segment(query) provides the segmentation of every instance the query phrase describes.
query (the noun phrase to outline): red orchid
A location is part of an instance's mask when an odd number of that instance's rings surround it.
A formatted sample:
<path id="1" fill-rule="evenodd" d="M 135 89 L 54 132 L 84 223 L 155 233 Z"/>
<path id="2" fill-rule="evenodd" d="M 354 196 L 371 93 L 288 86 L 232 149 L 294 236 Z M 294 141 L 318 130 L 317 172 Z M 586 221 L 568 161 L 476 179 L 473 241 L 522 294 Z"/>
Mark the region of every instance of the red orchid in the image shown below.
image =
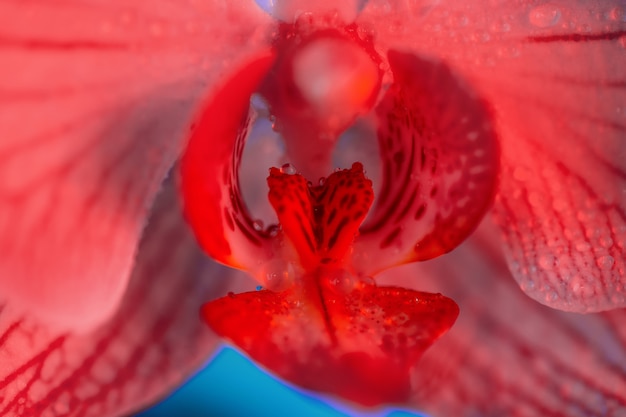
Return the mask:
<path id="1" fill-rule="evenodd" d="M 153 2 L 131 6 L 112 2 L 72 2 L 52 5 L 10 2 L 0 5 L 0 133 L 0 194 L 3 208 L 0 217 L 0 415 L 123 415 L 151 402 L 181 382 L 207 356 L 216 342 L 197 316 L 203 302 L 251 285 L 203 256 L 182 217 L 175 182 L 165 178 L 184 147 L 187 132 L 203 100 L 211 100 L 232 76 L 267 52 L 281 20 L 290 22 L 298 9 L 325 16 L 324 2 L 276 8 L 276 20 L 246 0 L 219 4 L 209 1 L 182 3 Z M 625 252 L 626 248 L 626 173 L 625 114 L 626 22 L 621 2 L 550 3 L 452 2 L 448 4 L 371 1 L 361 10 L 351 6 L 339 11 L 331 30 L 352 25 L 366 34 L 382 62 L 400 80 L 399 62 L 413 64 L 398 94 L 406 94 L 409 82 L 431 90 L 434 102 L 426 121 L 446 120 L 453 127 L 460 108 L 474 116 L 478 103 L 487 103 L 478 116 L 497 135 L 501 149 L 498 191 L 493 209 L 496 226 L 486 221 L 473 237 L 448 256 L 386 272 L 376 281 L 444 294 L 458 302 L 462 313 L 451 331 L 426 353 L 413 371 L 411 403 L 436 415 L 621 415 L 626 408 Z M 377 266 L 361 262 L 373 271 L 403 262 L 383 251 Z M 385 183 L 383 171 L 380 192 L 408 199 L 396 183 Z M 353 253 L 368 254 L 367 219 Z M 437 253 L 449 251 L 474 227 L 474 223 L 451 244 L 447 239 Z M 399 233 L 381 221 L 392 242 Z"/>

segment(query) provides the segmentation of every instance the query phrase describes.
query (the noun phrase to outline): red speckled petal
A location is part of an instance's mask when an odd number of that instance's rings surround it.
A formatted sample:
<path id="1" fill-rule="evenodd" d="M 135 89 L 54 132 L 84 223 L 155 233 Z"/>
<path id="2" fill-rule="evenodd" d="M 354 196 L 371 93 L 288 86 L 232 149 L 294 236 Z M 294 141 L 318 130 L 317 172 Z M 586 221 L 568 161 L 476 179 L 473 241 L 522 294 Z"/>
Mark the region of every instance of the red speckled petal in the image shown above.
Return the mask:
<path id="1" fill-rule="evenodd" d="M 367 214 L 373 199 L 372 182 L 364 177 L 363 166 L 359 163 L 354 163 L 351 169 L 345 169 L 333 173 L 318 186 L 312 186 L 300 175 L 289 175 L 273 167 L 267 180 L 270 188 L 269 199 L 276 212 L 283 231 L 292 243 L 299 254 L 301 265 L 307 270 L 320 265 L 343 263 L 361 223 Z"/>
<path id="2" fill-rule="evenodd" d="M 390 51 L 389 60 L 394 76 L 394 82 L 376 111 L 378 118 L 378 134 L 383 176 L 375 207 L 361 230 L 361 234 L 355 245 L 355 266 L 368 274 L 373 274 L 385 268 L 404 263 L 432 258 L 451 251 L 467 237 L 480 221 L 492 202 L 498 169 L 498 146 L 491 124 L 490 116 L 483 103 L 465 84 L 455 78 L 446 65 L 403 53 Z"/>
<path id="3" fill-rule="evenodd" d="M 181 216 L 174 185 L 170 182 L 165 193 L 159 198 L 139 250 L 137 262 L 128 289 L 117 312 L 106 325 L 87 333 L 60 333 L 33 318 L 19 315 L 9 302 L 0 306 L 0 417 L 28 416 L 47 417 L 115 417 L 128 415 L 157 400 L 179 384 L 205 361 L 217 342 L 199 318 L 198 311 L 204 301 L 226 291 L 224 284 L 234 285 L 233 272 L 208 261 L 187 229 Z"/>
<path id="4" fill-rule="evenodd" d="M 219 262 L 235 267 L 250 270 L 272 257 L 272 248 L 269 242 L 269 236 L 255 228 L 239 188 L 239 167 L 245 142 L 253 116 L 250 112 L 250 98 L 267 72 L 274 57 L 268 52 L 252 59 L 236 72 L 209 98 L 201 111 L 193 128 L 189 142 L 181 161 L 181 185 L 185 214 L 202 246 L 209 255 Z"/>
<path id="5" fill-rule="evenodd" d="M 0 4 L 0 217 L 0 298 L 20 310 L 65 329 L 89 329 L 112 316 L 124 293 L 134 261 L 137 244 L 156 191 L 179 152 L 197 95 L 234 54 L 244 54 L 260 45 L 256 30 L 266 21 L 262 12 L 242 11 L 243 2 L 229 2 L 230 7 L 209 2 L 199 4 L 162 2 L 135 4 L 120 2 L 69 1 L 60 3 L 7 1 Z M 219 34 L 246 37 L 246 43 L 235 48 L 228 41 L 206 42 Z M 238 25 L 213 26 L 205 24 L 205 15 L 226 22 L 232 20 L 236 13 Z"/>
<path id="6" fill-rule="evenodd" d="M 379 40 L 426 54 L 437 54 L 470 81 L 475 89 L 493 106 L 498 132 L 502 142 L 502 187 L 496 206 L 497 218 L 504 234 L 510 268 L 522 289 L 534 299 L 552 307 L 569 311 L 588 312 L 626 306 L 626 141 L 626 32 L 625 9 L 623 1 L 587 1 L 538 4 L 534 2 L 472 2 L 452 1 L 420 18 L 419 32 L 401 25 L 378 25 Z M 406 9 L 387 13 L 389 21 L 416 19 L 417 13 Z M 380 22 L 384 10 L 374 6 L 369 12 Z"/>
<path id="7" fill-rule="evenodd" d="M 610 312 L 584 315 L 557 311 L 544 306 L 525 296 L 512 279 L 501 251 L 499 232 L 494 229 L 487 236 L 482 226 L 471 239 L 457 250 L 434 261 L 411 265 L 389 272 L 380 280 L 397 285 L 416 285 L 428 291 L 441 291 L 458 302 L 462 313 L 454 326 L 434 347 L 425 353 L 413 375 L 415 379 L 413 402 L 415 408 L 426 411 L 428 415 L 468 417 L 483 416 L 536 417 L 588 416 L 599 417 L 622 417 L 626 408 L 626 311 L 621 309 Z"/>
<path id="8" fill-rule="evenodd" d="M 429 346 L 452 326 L 458 314 L 458 308 L 453 301 L 439 294 L 432 294 L 391 287 L 376 287 L 372 285 L 364 285 L 348 294 L 327 288 L 320 289 L 322 309 L 315 309 L 312 304 L 302 301 L 300 293 L 290 291 L 278 293 L 265 290 L 228 296 L 206 304 L 203 309 L 204 317 L 215 332 L 232 341 L 255 360 L 283 378 L 309 389 L 328 392 L 365 405 L 406 401 L 410 392 L 409 369 Z"/>
<path id="9" fill-rule="evenodd" d="M 590 312 L 626 306 L 626 93 L 626 51 L 618 39 L 612 39 L 608 37 L 590 38 L 573 41 L 556 37 L 539 36 L 529 39 L 535 58 L 546 62 L 547 58 L 579 63 L 573 68 L 556 74 L 548 87 L 539 82 L 525 81 L 522 87 L 501 87 L 503 91 L 497 107 L 501 117 L 501 131 L 509 140 L 503 141 L 503 167 L 501 189 L 496 206 L 496 218 L 503 232 L 511 271 L 523 290 L 534 299 L 549 306 L 567 311 Z M 622 26 L 626 37 L 626 22 Z"/>
<path id="10" fill-rule="evenodd" d="M 313 201 L 307 180 L 299 174 L 287 174 L 276 168 L 271 168 L 270 175 L 267 180 L 269 188 L 268 198 L 277 215 L 282 230 L 297 252 L 300 264 L 306 268 L 318 263 L 316 234 L 317 226 L 314 217 Z"/>

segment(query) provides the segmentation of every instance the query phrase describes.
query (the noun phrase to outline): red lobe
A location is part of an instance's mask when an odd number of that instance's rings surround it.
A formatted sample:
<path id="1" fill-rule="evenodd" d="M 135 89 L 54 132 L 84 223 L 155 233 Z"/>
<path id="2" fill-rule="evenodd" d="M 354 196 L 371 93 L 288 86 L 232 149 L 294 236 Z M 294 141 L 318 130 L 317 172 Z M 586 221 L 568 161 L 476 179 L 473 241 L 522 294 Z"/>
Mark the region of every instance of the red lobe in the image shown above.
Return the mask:
<path id="1" fill-rule="evenodd" d="M 406 401 L 410 393 L 409 371 L 427 348 L 453 325 L 459 313 L 458 306 L 450 299 L 439 294 L 432 294 L 394 287 L 379 287 L 367 284 L 361 284 L 348 294 L 327 285 L 319 285 L 316 293 L 292 289 L 278 293 L 266 290 L 226 296 L 205 305 L 203 309 L 204 318 L 216 333 L 229 339 L 248 354 L 256 361 L 287 380 L 309 389 L 328 392 L 368 406 L 380 404 Z M 325 275 L 317 275 L 317 279 L 327 279 Z"/>
<path id="2" fill-rule="evenodd" d="M 356 162 L 351 168 L 336 172 L 323 181 L 323 185 L 312 188 L 302 176 L 286 174 L 275 168 L 271 169 L 268 181 L 270 188 L 269 199 L 277 214 L 284 232 L 292 242 L 298 252 L 302 266 L 306 269 L 313 268 L 321 264 L 326 265 L 343 261 L 358 231 L 358 227 L 366 215 L 373 201 L 372 182 L 365 178 L 362 164 Z"/>
<path id="3" fill-rule="evenodd" d="M 410 393 L 409 370 L 433 342 L 450 328 L 458 316 L 459 310 L 455 302 L 439 294 L 431 294 L 393 287 L 378 287 L 355 277 L 342 267 L 355 235 L 373 199 L 371 182 L 365 178 L 361 164 L 355 163 L 352 168 L 333 173 L 321 186 L 312 187 L 301 175 L 288 175 L 277 169 L 272 170 L 268 179 L 270 201 L 276 210 L 285 234 L 294 245 L 302 262 L 303 273 L 294 285 L 282 292 L 261 291 L 230 295 L 204 305 L 203 317 L 218 334 L 231 340 L 258 362 L 284 378 L 306 388 L 328 392 L 365 405 L 405 401 Z"/>

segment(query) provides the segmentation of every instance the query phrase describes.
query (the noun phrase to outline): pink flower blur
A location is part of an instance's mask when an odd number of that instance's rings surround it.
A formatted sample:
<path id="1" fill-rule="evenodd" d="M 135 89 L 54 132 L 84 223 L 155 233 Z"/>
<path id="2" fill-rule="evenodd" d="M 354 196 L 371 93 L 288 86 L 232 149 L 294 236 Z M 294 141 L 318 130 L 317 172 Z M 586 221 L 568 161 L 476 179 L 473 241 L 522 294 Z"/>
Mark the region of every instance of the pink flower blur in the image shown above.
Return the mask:
<path id="1" fill-rule="evenodd" d="M 121 416 L 148 405 L 176 387 L 208 357 L 218 341 L 199 320 L 198 312 L 203 302 L 256 284 L 210 261 L 198 247 L 182 217 L 174 178 L 167 178 L 184 147 L 189 127 L 199 104 L 234 69 L 266 48 L 276 21 L 252 1 L 236 0 L 225 2 L 192 0 L 181 2 L 68 1 L 54 4 L 7 1 L 0 5 L 0 395 L 0 416 Z M 445 63 L 492 107 L 502 150 L 500 184 L 493 211 L 473 237 L 452 253 L 438 259 L 386 272 L 382 282 L 447 294 L 462 307 L 458 324 L 416 365 L 411 406 L 435 415 L 580 416 L 619 416 L 626 412 L 626 68 L 626 6 L 621 1 L 491 1 L 417 2 L 370 0 L 359 14 L 348 5 L 339 14 L 373 34 L 381 51 L 400 50 Z M 275 11 L 279 18 L 289 19 L 295 12 L 286 6 Z"/>

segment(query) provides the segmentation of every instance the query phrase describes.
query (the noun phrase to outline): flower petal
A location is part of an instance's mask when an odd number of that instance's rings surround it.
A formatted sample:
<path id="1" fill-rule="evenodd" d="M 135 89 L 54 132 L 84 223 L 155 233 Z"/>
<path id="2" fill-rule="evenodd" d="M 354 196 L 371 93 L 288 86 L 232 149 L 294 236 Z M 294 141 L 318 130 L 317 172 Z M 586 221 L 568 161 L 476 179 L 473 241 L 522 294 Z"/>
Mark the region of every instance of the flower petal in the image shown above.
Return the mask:
<path id="1" fill-rule="evenodd" d="M 262 42 L 267 19 L 261 11 L 246 11 L 244 2 L 229 2 L 230 6 L 209 2 L 193 5 L 162 2 L 140 5 L 77 1 L 60 4 L 2 2 L 0 6 L 0 163 L 0 252 L 0 295 L 14 307 L 62 328 L 87 330 L 109 317 L 118 305 L 128 281 L 137 245 L 149 208 L 163 178 L 177 156 L 193 104 L 204 83 L 210 81 L 231 56 L 254 48 Z M 208 27 L 203 20 L 207 16 L 225 23 Z M 234 19 L 254 24 L 240 26 L 228 24 Z M 232 48 L 244 35 L 246 44 Z"/>
<path id="2" fill-rule="evenodd" d="M 626 128 L 626 24 L 623 1 L 593 1 L 573 3 L 504 2 L 498 5 L 492 2 L 465 4 L 453 2 L 432 10 L 421 19 L 419 32 L 406 30 L 398 23 L 419 14 L 416 10 L 404 10 L 404 17 L 396 11 L 387 15 L 389 25 L 379 25 L 384 43 L 399 44 L 424 53 L 437 53 L 470 81 L 475 89 L 493 106 L 497 123 L 496 128 L 502 140 L 503 165 L 501 188 L 495 212 L 505 236 L 510 268 L 523 290 L 540 302 L 562 310 L 586 312 L 626 306 L 626 143 L 624 139 Z"/>
<path id="3" fill-rule="evenodd" d="M 406 401 L 410 393 L 409 369 L 421 356 L 426 349 L 452 326 L 459 313 L 457 305 L 450 299 L 440 294 L 432 294 L 395 287 L 378 287 L 372 284 L 358 285 L 356 289 L 347 293 L 331 286 L 318 283 L 315 291 L 307 298 L 303 297 L 303 291 L 291 290 L 278 293 L 266 290 L 230 295 L 206 304 L 202 311 L 207 322 L 216 333 L 231 340 L 254 359 L 280 376 L 305 388 L 331 393 L 345 399 L 369 406 Z M 320 281 L 328 277 L 319 276 Z"/>
<path id="4" fill-rule="evenodd" d="M 119 309 L 110 321 L 96 330 L 82 334 L 74 332 L 60 333 L 31 317 L 25 317 L 11 309 L 11 304 L 2 305 L 0 317 L 0 416 L 97 416 L 101 417 L 126 415 L 155 401 L 178 384 L 207 358 L 217 341 L 200 320 L 199 311 L 203 302 L 226 292 L 225 282 L 234 285 L 233 272 L 214 264 L 203 255 L 181 216 L 174 184 L 170 181 L 156 203 L 155 211 L 139 249 L 139 255 L 130 284 Z"/>
<path id="5" fill-rule="evenodd" d="M 487 231 L 481 226 L 477 234 L 457 250 L 434 261 L 417 264 L 386 272 L 385 283 L 406 284 L 415 283 L 415 277 L 421 277 L 417 285 L 421 290 L 440 291 L 458 302 L 461 312 L 457 323 L 422 359 L 415 369 L 414 404 L 432 415 L 471 416 L 520 416 L 529 417 L 552 416 L 621 416 L 626 407 L 626 335 L 623 323 L 626 318 L 626 310 L 584 315 L 556 311 L 529 299 L 513 282 L 502 254 L 497 230 Z"/>
<path id="6" fill-rule="evenodd" d="M 239 179 L 243 149 L 255 115 L 250 111 L 250 100 L 274 60 L 273 54 L 269 50 L 252 58 L 230 76 L 215 94 L 209 96 L 198 117 L 181 161 L 181 190 L 184 201 L 185 214 L 203 248 L 215 260 L 230 266 L 253 272 L 262 264 L 272 258 L 274 250 L 269 233 L 257 229 L 242 195 Z"/>
<path id="7" fill-rule="evenodd" d="M 493 199 L 498 169 L 498 146 L 489 113 L 482 102 L 459 80 L 454 77 L 446 65 L 409 54 L 390 50 L 388 59 L 395 81 L 376 110 L 378 118 L 378 137 L 383 176 L 374 207 L 355 242 L 355 266 L 369 276 L 383 269 L 404 263 L 430 259 L 452 250 L 465 239 L 478 224 L 490 206 Z"/>

